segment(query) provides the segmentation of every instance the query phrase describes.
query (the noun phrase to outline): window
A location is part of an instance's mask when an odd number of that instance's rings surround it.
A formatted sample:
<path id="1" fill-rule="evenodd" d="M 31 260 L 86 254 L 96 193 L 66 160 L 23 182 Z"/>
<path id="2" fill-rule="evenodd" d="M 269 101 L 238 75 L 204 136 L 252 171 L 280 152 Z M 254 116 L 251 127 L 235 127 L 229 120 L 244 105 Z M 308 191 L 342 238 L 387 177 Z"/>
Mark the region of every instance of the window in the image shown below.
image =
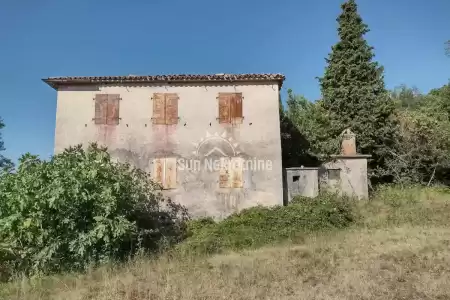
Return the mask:
<path id="1" fill-rule="evenodd" d="M 243 117 L 242 97 L 242 93 L 219 93 L 218 100 L 219 98 L 219 118 L 218 116 L 219 123 L 242 123 Z"/>
<path id="2" fill-rule="evenodd" d="M 165 125 L 172 125 L 178 123 L 178 102 L 179 98 L 177 94 L 171 93 L 155 93 L 153 96 L 153 115 L 152 119 L 154 124 Z"/>
<path id="3" fill-rule="evenodd" d="M 165 189 L 175 189 L 177 186 L 177 163 L 176 158 L 156 158 L 153 162 L 153 171 L 152 176 L 154 181 L 158 183 Z"/>
<path id="4" fill-rule="evenodd" d="M 95 98 L 95 124 L 104 125 L 118 125 L 119 121 L 120 95 L 118 94 L 97 94 Z"/>
<path id="5" fill-rule="evenodd" d="M 238 157 L 230 158 L 221 158 L 220 167 L 221 165 L 220 171 L 219 188 L 243 188 L 243 159 Z"/>
<path id="6" fill-rule="evenodd" d="M 331 180 L 340 180 L 340 169 L 328 169 L 327 171 L 328 175 L 328 179 Z"/>

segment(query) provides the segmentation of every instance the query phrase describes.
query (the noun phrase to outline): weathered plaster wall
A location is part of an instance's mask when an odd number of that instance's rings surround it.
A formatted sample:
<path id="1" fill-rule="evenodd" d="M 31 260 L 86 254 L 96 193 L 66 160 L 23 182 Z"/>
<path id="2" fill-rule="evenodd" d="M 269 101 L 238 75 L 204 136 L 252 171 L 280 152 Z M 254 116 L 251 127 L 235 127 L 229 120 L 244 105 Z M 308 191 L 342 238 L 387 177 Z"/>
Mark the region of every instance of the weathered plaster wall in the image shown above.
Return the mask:
<path id="1" fill-rule="evenodd" d="M 81 143 L 86 145 L 90 142 L 96 141 L 107 146 L 113 156 L 123 161 L 127 161 L 147 171 L 152 172 L 152 159 L 156 157 L 172 156 L 188 160 L 197 158 L 193 153 L 196 149 L 195 143 L 206 137 L 207 132 L 221 134 L 226 132 L 228 137 L 232 137 L 243 157 L 248 159 L 271 160 L 273 170 L 248 170 L 244 172 L 244 189 L 219 189 L 219 172 L 179 170 L 177 174 L 178 188 L 163 192 L 168 196 L 187 207 L 193 216 L 212 216 L 221 218 L 241 209 L 257 205 L 277 205 L 283 202 L 281 151 L 278 98 L 279 90 L 277 83 L 269 83 L 264 84 L 216 85 L 170 85 L 84 86 L 61 87 L 58 91 L 55 139 L 55 154 L 67 147 Z M 152 98 L 153 93 L 177 93 L 179 97 L 179 123 L 175 125 L 152 125 Z M 120 94 L 120 124 L 115 126 L 95 125 L 93 120 L 95 104 L 93 98 L 99 93 Z M 239 125 L 219 124 L 217 120 L 218 114 L 218 102 L 216 98 L 219 92 L 243 92 L 243 123 Z"/>
<path id="2" fill-rule="evenodd" d="M 303 168 L 288 168 L 285 170 L 286 174 L 285 175 L 287 183 L 286 185 L 287 193 L 287 202 L 289 202 L 296 196 L 301 196 L 314 198 L 314 197 L 318 196 L 319 191 L 319 187 L 318 168 Z"/>
<path id="3" fill-rule="evenodd" d="M 322 177 L 327 177 L 325 173 L 330 169 L 340 169 L 340 181 L 331 181 L 326 179 L 322 186 L 321 184 L 321 189 L 335 191 L 353 197 L 364 199 L 368 198 L 368 188 L 367 165 L 367 158 L 371 156 L 358 155 L 353 156 L 336 156 L 335 160 L 325 163 L 323 168 L 321 168 L 319 176 Z"/>

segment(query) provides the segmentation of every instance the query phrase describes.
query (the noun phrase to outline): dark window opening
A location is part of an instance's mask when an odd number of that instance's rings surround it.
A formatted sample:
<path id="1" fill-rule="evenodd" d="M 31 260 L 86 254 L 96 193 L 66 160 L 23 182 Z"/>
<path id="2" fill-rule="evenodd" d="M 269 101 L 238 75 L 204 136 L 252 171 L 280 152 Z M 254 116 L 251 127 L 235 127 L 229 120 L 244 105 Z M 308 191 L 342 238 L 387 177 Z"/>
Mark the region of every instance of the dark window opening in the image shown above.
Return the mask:
<path id="1" fill-rule="evenodd" d="M 340 169 L 329 169 L 328 172 L 328 179 L 331 180 L 340 180 Z"/>

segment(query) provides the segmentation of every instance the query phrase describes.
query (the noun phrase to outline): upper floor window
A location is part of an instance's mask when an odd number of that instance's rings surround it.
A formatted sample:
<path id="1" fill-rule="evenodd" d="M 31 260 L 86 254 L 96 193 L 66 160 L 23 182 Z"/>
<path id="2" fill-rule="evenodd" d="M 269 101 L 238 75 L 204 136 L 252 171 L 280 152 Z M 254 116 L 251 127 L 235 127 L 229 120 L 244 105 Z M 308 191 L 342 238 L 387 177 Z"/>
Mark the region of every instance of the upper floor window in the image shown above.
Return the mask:
<path id="1" fill-rule="evenodd" d="M 173 93 L 155 93 L 152 98 L 153 102 L 153 115 L 152 119 L 154 124 L 159 124 L 172 125 L 178 123 L 178 102 L 179 98 L 177 94 Z"/>
<path id="2" fill-rule="evenodd" d="M 243 100 L 242 93 L 219 93 L 218 100 L 219 98 L 219 123 L 242 123 L 243 118 L 243 114 L 242 101 Z"/>
<path id="3" fill-rule="evenodd" d="M 120 94 L 96 94 L 95 99 L 95 124 L 114 125 L 118 125 L 120 117 L 119 118 L 120 98 Z"/>

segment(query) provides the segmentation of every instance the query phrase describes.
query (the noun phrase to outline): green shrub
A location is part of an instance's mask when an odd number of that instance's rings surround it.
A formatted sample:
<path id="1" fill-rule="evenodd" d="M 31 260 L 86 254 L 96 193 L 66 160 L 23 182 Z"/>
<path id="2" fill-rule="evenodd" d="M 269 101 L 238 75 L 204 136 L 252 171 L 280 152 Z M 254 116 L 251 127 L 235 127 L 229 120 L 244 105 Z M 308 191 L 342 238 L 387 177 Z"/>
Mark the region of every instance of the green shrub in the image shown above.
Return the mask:
<path id="1" fill-rule="evenodd" d="M 62 153 L 53 157 L 50 161 L 43 161 L 29 154 L 23 156 L 17 170 L 5 170 L 0 175 L 0 241 L 9 252 L 3 251 L 3 265 L 12 266 L 15 272 L 22 272 L 29 275 L 67 270 L 82 269 L 89 265 L 127 257 L 139 250 L 156 251 L 163 245 L 179 241 L 184 233 L 183 224 L 187 214 L 184 209 L 166 200 L 156 191 L 157 187 L 144 172 L 124 164 L 113 162 L 105 148 L 100 148 L 93 144 L 86 151 L 80 146 L 67 149 Z"/>
<path id="2" fill-rule="evenodd" d="M 302 240 L 304 233 L 320 230 L 346 228 L 356 219 L 349 199 L 334 195 L 324 194 L 317 198 L 296 198 L 289 206 L 263 207 L 259 206 L 244 210 L 216 223 L 210 219 L 192 220 L 189 226 L 189 236 L 185 242 L 178 246 L 178 250 L 184 253 L 198 253 L 202 254 L 220 252 L 227 249 L 234 250 L 257 247 L 283 240 Z"/>

